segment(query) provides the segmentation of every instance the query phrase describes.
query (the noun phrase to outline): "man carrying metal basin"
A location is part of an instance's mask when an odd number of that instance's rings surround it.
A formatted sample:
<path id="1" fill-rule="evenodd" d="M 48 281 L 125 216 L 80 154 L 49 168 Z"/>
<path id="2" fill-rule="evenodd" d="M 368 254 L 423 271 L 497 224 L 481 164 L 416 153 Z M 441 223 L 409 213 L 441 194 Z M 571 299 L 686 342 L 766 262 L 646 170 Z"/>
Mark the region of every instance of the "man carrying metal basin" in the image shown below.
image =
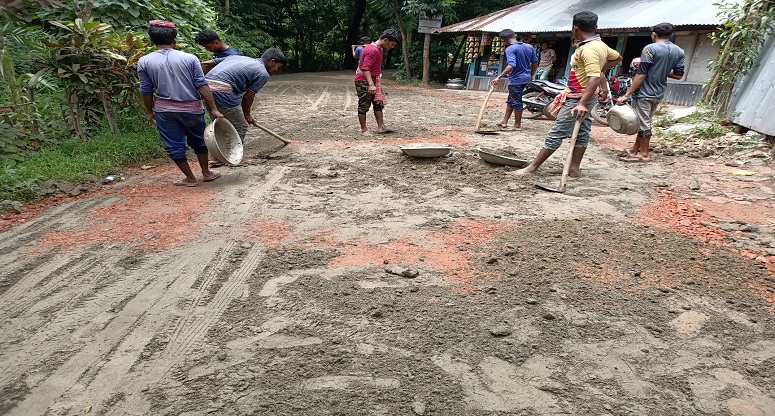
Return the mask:
<path id="1" fill-rule="evenodd" d="M 652 119 L 665 93 L 668 78 L 681 79 L 684 74 L 684 50 L 669 41 L 675 30 L 675 26 L 669 23 L 661 23 L 652 27 L 651 37 L 653 42 L 645 47 L 642 51 L 639 65 L 636 70 L 633 81 L 625 94 L 617 99 L 617 104 L 625 104 L 631 95 L 633 99 L 632 106 L 637 116 L 639 123 L 639 129 L 632 148 L 623 150 L 620 154 L 620 159 L 624 162 L 649 162 L 649 145 L 652 134 Z"/>
<path id="2" fill-rule="evenodd" d="M 213 92 L 214 100 L 217 108 L 223 115 L 236 129 L 243 143 L 249 124 L 257 125 L 252 116 L 251 110 L 256 94 L 268 81 L 271 73 L 275 73 L 287 64 L 287 57 L 277 48 L 268 48 L 260 58 L 256 59 L 245 56 L 234 55 L 209 61 L 202 62 L 201 66 L 205 73 L 205 77 Z M 250 163 L 250 161 L 243 159 L 242 163 Z"/>

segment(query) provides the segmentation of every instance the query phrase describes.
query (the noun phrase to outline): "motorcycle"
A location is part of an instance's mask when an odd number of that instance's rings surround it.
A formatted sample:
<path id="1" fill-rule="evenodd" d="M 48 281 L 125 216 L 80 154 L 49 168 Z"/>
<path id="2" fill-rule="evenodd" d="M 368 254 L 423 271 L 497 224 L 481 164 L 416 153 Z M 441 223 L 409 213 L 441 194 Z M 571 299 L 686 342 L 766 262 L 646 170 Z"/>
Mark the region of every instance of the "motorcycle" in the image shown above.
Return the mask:
<path id="1" fill-rule="evenodd" d="M 632 78 L 629 76 L 612 76 L 607 79 L 609 86 L 609 95 L 605 100 L 598 98 L 590 113 L 591 117 L 597 122 L 607 126 L 608 125 L 607 118 L 608 111 L 616 105 L 616 99 L 624 95 L 632 83 Z"/>
<path id="2" fill-rule="evenodd" d="M 543 80 L 533 80 L 526 86 L 522 96 L 523 108 L 523 118 L 531 119 L 535 119 L 543 115 L 552 120 L 557 118 L 550 113 L 551 106 L 556 96 L 564 91 L 565 85 Z"/>

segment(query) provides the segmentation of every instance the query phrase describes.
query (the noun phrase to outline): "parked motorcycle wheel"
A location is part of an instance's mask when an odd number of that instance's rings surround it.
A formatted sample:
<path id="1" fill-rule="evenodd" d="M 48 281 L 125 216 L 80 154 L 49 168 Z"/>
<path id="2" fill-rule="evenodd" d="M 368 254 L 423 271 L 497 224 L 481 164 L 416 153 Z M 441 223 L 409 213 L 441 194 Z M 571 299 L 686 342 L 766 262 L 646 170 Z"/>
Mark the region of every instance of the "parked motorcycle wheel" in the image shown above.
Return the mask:
<path id="1" fill-rule="evenodd" d="M 596 102 L 591 111 L 590 112 L 591 117 L 596 121 L 601 124 L 608 126 L 607 118 L 607 114 L 609 110 L 613 107 L 614 103 L 610 100 L 605 102 Z"/>
<path id="2" fill-rule="evenodd" d="M 552 100 L 545 94 L 533 91 L 523 95 L 523 118 L 528 119 L 535 119 L 544 114 L 544 108 L 548 105 L 552 103 Z M 532 103 L 524 103 L 525 99 L 534 102 Z M 543 105 L 533 104 L 535 103 L 543 103 Z"/>

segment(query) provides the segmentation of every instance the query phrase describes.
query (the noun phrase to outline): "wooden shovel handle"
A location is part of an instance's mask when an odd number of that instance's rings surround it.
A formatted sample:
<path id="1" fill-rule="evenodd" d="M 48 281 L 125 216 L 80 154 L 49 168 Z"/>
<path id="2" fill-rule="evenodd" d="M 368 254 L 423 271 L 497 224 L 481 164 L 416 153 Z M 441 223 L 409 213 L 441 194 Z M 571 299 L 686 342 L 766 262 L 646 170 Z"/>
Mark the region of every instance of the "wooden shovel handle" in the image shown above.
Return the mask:
<path id="1" fill-rule="evenodd" d="M 569 145 L 570 146 L 566 158 L 561 179 L 560 188 L 564 190 L 567 183 L 567 178 L 569 173 L 570 165 L 572 159 L 573 153 L 577 139 L 578 134 L 580 130 L 581 125 L 581 121 L 577 119 L 575 123 L 574 128 Z"/>
<path id="2" fill-rule="evenodd" d="M 254 121 L 252 124 L 265 132 L 270 135 L 286 144 L 292 143 L 290 141 L 277 134 L 265 127 L 261 125 Z"/>
<path id="3" fill-rule="evenodd" d="M 491 85 L 489 90 L 485 98 L 479 113 L 477 119 L 475 127 L 475 131 L 479 130 L 480 126 L 481 120 L 483 116 L 485 109 L 490 97 L 493 92 L 495 88 L 495 86 Z"/>

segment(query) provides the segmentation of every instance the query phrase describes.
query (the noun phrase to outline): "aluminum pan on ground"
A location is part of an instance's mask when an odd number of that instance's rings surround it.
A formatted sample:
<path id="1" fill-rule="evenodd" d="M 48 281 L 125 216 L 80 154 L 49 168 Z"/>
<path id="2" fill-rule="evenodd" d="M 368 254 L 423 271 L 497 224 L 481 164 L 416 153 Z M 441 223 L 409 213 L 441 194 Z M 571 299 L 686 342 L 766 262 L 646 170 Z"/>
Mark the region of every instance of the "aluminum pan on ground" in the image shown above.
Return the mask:
<path id="1" fill-rule="evenodd" d="M 440 144 L 430 143 L 418 143 L 416 144 L 411 144 L 399 146 L 400 150 L 405 154 L 409 156 L 421 158 L 431 158 L 445 156 L 453 150 L 453 147 Z"/>

